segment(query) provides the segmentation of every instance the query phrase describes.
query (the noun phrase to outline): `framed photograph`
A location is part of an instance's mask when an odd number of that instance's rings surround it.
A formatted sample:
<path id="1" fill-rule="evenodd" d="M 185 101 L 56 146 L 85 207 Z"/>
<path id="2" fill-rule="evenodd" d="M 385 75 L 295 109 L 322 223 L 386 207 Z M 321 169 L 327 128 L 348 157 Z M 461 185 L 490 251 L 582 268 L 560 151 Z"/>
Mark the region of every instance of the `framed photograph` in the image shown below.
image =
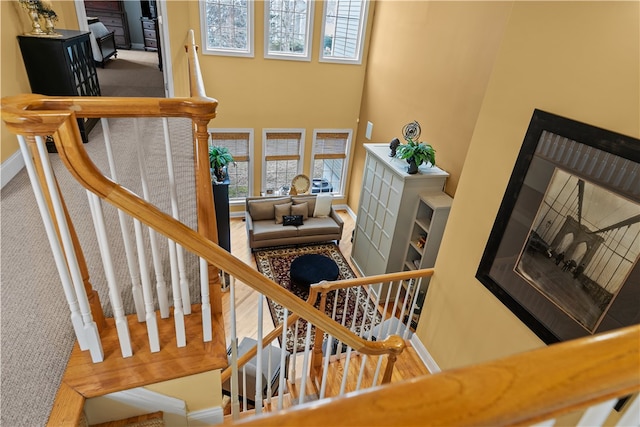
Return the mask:
<path id="1" fill-rule="evenodd" d="M 535 109 L 482 258 L 476 276 L 490 291 L 547 344 L 640 323 L 640 140 Z"/>

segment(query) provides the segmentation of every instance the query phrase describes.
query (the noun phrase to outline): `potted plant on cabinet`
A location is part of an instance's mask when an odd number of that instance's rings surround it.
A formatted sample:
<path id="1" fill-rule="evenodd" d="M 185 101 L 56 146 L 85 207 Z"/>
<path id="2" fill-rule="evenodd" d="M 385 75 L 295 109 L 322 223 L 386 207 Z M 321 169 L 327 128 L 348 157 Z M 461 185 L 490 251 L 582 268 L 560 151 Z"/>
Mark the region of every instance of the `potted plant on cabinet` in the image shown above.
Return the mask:
<path id="1" fill-rule="evenodd" d="M 395 149 L 395 156 L 401 159 L 405 159 L 409 164 L 407 172 L 410 174 L 416 174 L 420 165 L 423 163 L 430 163 L 431 167 L 435 165 L 435 149 L 430 145 L 425 143 L 419 142 L 421 131 L 420 125 L 416 120 L 404 126 L 402 130 L 404 139 L 407 141 L 407 144 L 397 146 Z"/>
<path id="2" fill-rule="evenodd" d="M 209 149 L 209 157 L 212 175 L 212 180 L 213 184 L 222 183 L 228 179 L 227 165 L 231 164 L 235 164 L 233 157 L 229 151 L 228 148 L 220 146 L 211 146 Z"/>
<path id="3" fill-rule="evenodd" d="M 410 174 L 414 174 L 418 172 L 419 166 L 423 163 L 430 163 L 433 167 L 435 164 L 435 149 L 430 145 L 425 143 L 413 141 L 411 138 L 407 138 L 407 143 L 397 147 L 396 152 L 396 158 L 404 159 L 409 163 L 408 172 Z"/>

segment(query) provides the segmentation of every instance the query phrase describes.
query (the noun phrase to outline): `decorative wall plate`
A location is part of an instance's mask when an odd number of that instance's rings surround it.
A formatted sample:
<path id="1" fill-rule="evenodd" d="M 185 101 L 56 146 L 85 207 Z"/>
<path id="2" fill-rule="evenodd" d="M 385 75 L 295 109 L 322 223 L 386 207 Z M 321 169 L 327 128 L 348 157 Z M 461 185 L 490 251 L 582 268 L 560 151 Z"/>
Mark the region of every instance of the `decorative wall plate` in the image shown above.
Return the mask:
<path id="1" fill-rule="evenodd" d="M 304 194 L 309 190 L 310 186 L 310 178 L 305 175 L 301 174 L 294 177 L 291 183 L 292 190 L 295 190 L 295 194 Z"/>

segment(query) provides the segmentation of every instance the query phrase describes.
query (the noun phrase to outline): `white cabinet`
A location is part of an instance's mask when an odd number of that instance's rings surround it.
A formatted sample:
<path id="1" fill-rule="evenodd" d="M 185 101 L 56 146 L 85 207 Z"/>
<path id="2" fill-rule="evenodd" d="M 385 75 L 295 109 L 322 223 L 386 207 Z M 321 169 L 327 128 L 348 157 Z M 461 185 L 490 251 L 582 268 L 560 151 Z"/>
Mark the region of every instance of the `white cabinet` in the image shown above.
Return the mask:
<path id="1" fill-rule="evenodd" d="M 436 167 L 421 165 L 419 173 L 411 175 L 406 173 L 407 165 L 406 161 L 389 156 L 389 144 L 365 144 L 366 158 L 351 257 L 354 264 L 362 275 L 366 276 L 403 271 L 408 242 L 414 226 L 416 211 L 421 193 L 430 192 L 435 193 L 442 192 L 448 173 Z"/>

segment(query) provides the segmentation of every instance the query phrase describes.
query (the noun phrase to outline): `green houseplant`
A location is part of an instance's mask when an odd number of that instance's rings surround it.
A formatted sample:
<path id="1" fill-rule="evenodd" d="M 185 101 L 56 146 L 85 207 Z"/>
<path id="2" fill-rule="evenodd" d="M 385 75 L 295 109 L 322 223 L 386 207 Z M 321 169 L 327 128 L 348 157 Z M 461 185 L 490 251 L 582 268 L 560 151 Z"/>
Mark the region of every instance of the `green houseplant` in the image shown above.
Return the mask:
<path id="1" fill-rule="evenodd" d="M 435 156 L 435 150 L 431 145 L 421 142 L 417 142 L 410 138 L 407 138 L 407 144 L 399 145 L 396 150 L 396 157 L 405 160 L 409 163 L 408 174 L 414 174 L 418 172 L 418 167 L 423 163 L 430 163 L 433 167 L 436 161 Z"/>
<path id="2" fill-rule="evenodd" d="M 227 177 L 227 165 L 231 164 L 235 164 L 234 159 L 227 147 L 217 146 L 209 146 L 209 157 L 212 174 L 212 178 L 215 183 L 222 183 Z"/>

